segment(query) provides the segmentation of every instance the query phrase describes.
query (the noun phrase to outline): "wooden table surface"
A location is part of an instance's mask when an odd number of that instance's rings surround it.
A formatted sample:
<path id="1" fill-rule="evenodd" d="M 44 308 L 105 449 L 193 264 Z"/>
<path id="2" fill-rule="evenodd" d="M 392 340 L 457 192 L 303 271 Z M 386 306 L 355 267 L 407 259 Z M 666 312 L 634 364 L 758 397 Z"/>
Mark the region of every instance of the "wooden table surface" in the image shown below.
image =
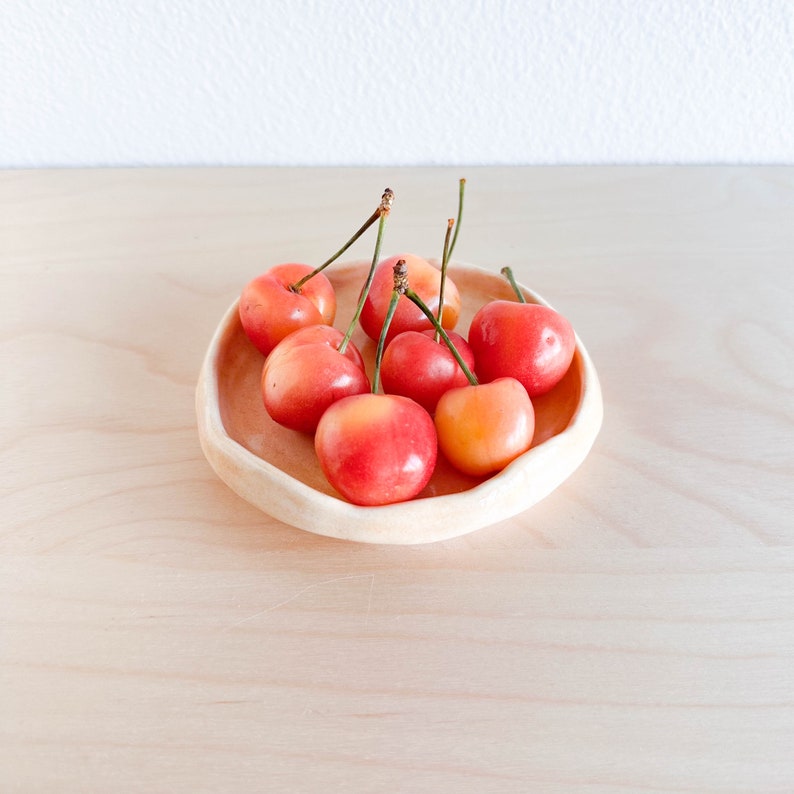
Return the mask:
<path id="1" fill-rule="evenodd" d="M 603 168 L 73 170 L 4 172 L 0 176 L 0 786 L 2 792 L 395 792 L 793 792 L 794 770 L 794 169 L 788 168 Z M 387 185 L 397 194 L 383 249 L 439 256 L 446 220 L 455 214 L 459 176 L 468 179 L 466 207 L 455 257 L 496 269 L 506 264 L 572 320 L 600 372 L 605 406 L 604 426 L 587 461 L 564 485 L 528 512 L 463 538 L 425 546 L 389 547 L 344 543 L 289 528 L 246 504 L 217 479 L 199 450 L 193 394 L 203 354 L 219 318 L 247 280 L 278 261 L 321 262 L 365 219 Z M 372 236 L 351 250 L 350 259 L 371 257 Z"/>

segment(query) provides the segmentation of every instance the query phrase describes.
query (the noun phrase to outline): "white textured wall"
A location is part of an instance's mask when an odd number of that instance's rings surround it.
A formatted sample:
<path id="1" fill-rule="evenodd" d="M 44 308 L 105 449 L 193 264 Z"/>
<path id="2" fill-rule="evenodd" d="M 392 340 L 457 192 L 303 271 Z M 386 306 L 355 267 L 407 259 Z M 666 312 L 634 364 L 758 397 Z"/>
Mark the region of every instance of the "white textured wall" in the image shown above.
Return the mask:
<path id="1" fill-rule="evenodd" d="M 460 0 L 335 0 L 0 0 L 0 166 L 127 164 L 487 164 L 644 162 L 794 162 L 794 0 L 542 0 L 525 2 Z"/>

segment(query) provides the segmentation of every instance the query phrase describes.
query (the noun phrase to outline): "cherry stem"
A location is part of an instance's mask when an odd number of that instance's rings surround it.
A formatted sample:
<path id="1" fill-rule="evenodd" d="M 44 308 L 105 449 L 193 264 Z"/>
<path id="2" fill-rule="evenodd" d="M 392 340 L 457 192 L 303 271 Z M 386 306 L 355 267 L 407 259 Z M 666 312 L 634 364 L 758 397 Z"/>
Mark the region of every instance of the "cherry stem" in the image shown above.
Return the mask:
<path id="1" fill-rule="evenodd" d="M 393 271 L 394 287 L 381 330 L 378 341 L 376 352 L 372 385 L 372 392 L 376 394 L 380 391 L 380 374 L 382 358 L 385 347 L 385 342 L 392 319 L 396 311 L 399 299 L 405 292 L 407 288 L 407 266 L 404 259 L 400 259 L 394 264 Z"/>
<path id="2" fill-rule="evenodd" d="M 451 258 L 454 249 L 457 241 L 463 211 L 464 195 L 466 180 L 464 177 L 459 180 L 459 192 L 458 209 L 455 232 L 450 245 L 449 256 Z"/>
<path id="3" fill-rule="evenodd" d="M 379 259 L 386 219 L 388 218 L 394 199 L 394 193 L 388 187 L 384 193 L 378 210 L 379 216 L 379 222 L 377 236 L 371 265 L 353 317 L 343 338 L 338 348 L 339 352 L 344 354 L 357 325 L 372 283 Z"/>
<path id="4" fill-rule="evenodd" d="M 393 199 L 393 193 L 388 187 L 382 196 L 380 205 L 376 210 L 355 233 L 341 248 L 322 264 L 290 286 L 291 291 L 299 293 L 303 285 L 314 276 L 322 271 L 335 261 L 343 254 L 382 216 L 384 204 L 388 202 L 389 208 Z"/>
<path id="5" fill-rule="evenodd" d="M 447 346 L 461 368 L 471 385 L 478 385 L 478 381 L 461 356 L 454 344 L 438 321 L 436 317 L 422 299 L 411 288 L 407 288 L 404 295 L 411 300 L 425 315 L 429 319 L 436 331 Z"/>
<path id="6" fill-rule="evenodd" d="M 440 283 L 439 292 L 439 303 L 437 317 L 439 325 L 442 323 L 446 277 L 449 258 L 450 240 L 451 231 L 454 223 L 454 219 L 449 219 L 444 244 L 442 258 Z M 439 339 L 439 334 L 437 330 L 434 335 L 434 341 L 438 343 Z"/>
<path id="7" fill-rule="evenodd" d="M 518 285 L 514 277 L 512 270 L 509 266 L 505 266 L 499 272 L 507 279 L 516 295 L 519 303 L 527 303 L 526 299 Z"/>

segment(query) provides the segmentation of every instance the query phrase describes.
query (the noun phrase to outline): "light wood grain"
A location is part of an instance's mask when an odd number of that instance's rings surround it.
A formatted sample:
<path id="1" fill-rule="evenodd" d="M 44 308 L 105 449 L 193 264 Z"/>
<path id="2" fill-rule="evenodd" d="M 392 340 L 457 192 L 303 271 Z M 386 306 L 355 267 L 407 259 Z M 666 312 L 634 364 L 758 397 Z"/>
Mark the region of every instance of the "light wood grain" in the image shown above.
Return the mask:
<path id="1" fill-rule="evenodd" d="M 794 190 L 794 170 L 785 168 L 558 168 L 553 169 L 301 170 L 284 169 L 21 171 L 0 174 L 0 791 L 161 791 L 794 792 Z M 321 261 L 362 221 L 388 184 L 398 195 L 383 248 L 438 255 L 460 175 L 469 179 L 466 211 L 456 256 L 495 269 L 504 264 L 572 319 L 597 366 L 604 395 L 605 422 L 592 453 L 569 481 L 527 513 L 465 537 L 421 547 L 362 546 L 315 536 L 280 524 L 242 501 L 217 479 L 200 452 L 192 401 L 202 355 L 220 317 L 247 279 L 277 260 Z M 363 241 L 350 257 L 366 256 L 371 243 Z"/>

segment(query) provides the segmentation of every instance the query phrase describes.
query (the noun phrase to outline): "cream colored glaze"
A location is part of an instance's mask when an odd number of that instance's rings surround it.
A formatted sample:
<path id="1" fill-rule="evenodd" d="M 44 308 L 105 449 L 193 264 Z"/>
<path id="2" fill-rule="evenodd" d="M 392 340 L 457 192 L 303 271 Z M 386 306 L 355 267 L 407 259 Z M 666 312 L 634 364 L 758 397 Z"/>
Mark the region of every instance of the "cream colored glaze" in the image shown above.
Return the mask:
<path id="1" fill-rule="evenodd" d="M 603 408 L 597 374 L 580 340 L 569 373 L 549 394 L 535 400 L 536 430 L 532 448 L 498 474 L 484 480 L 463 476 L 442 459 L 426 489 L 413 501 L 379 507 L 360 507 L 345 502 L 326 481 L 316 460 L 312 437 L 281 427 L 270 419 L 263 406 L 258 383 L 264 359 L 242 332 L 235 301 L 222 320 L 209 346 L 199 379 L 196 400 L 199 433 L 203 451 L 219 477 L 246 500 L 279 520 L 317 534 L 370 543 L 419 544 L 462 535 L 509 517 L 532 506 L 562 483 L 583 462 L 601 427 Z M 465 334 L 472 316 L 483 303 L 496 298 L 514 298 L 510 287 L 500 274 L 454 262 L 448 272 L 461 292 L 463 303 L 458 331 Z M 338 305 L 336 326 L 342 328 L 352 315 L 368 265 L 365 261 L 333 265 L 327 272 L 336 289 Z M 354 337 L 371 374 L 375 345 L 358 329 Z M 540 296 L 521 286 L 528 301 L 546 303 Z"/>

